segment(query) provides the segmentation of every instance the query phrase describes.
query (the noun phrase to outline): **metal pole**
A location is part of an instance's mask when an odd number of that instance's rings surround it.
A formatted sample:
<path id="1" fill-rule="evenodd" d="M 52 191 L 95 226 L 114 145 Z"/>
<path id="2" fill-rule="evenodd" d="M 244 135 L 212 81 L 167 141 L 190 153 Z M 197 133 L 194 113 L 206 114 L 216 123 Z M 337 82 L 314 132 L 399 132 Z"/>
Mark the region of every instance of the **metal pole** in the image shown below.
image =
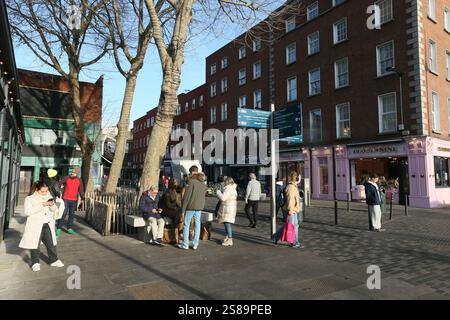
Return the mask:
<path id="1" fill-rule="evenodd" d="M 335 225 L 338 225 L 338 202 L 335 198 L 334 203 L 335 219 Z"/>
<path id="2" fill-rule="evenodd" d="M 400 104 L 401 118 L 402 130 L 406 129 L 404 127 L 403 107 L 403 97 L 402 80 L 403 74 L 401 73 L 399 74 L 400 88 Z"/>
<path id="3" fill-rule="evenodd" d="M 271 103 L 270 129 L 271 145 L 270 143 L 271 153 L 271 238 L 275 236 L 276 231 L 276 183 L 275 179 L 276 171 L 275 172 L 276 166 L 276 162 L 275 164 L 276 159 L 275 154 L 276 150 L 275 145 L 275 140 L 273 137 L 273 116 L 275 109 L 275 105 Z"/>
<path id="4" fill-rule="evenodd" d="M 393 204 L 393 195 L 391 191 L 390 202 L 390 216 L 389 220 L 392 220 Z"/>
<path id="5" fill-rule="evenodd" d="M 350 210 L 350 193 L 347 193 L 347 212 L 351 211 Z"/>
<path id="6" fill-rule="evenodd" d="M 408 216 L 408 194 L 405 194 L 405 216 Z"/>

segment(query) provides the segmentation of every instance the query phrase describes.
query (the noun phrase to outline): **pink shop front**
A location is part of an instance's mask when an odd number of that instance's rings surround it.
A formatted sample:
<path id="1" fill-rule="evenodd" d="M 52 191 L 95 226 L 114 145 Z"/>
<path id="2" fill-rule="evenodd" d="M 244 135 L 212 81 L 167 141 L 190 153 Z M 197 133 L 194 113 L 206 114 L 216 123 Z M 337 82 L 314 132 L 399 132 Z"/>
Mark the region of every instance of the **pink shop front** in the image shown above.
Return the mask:
<path id="1" fill-rule="evenodd" d="M 364 201 L 365 195 L 361 180 L 364 175 L 373 172 L 385 177 L 390 186 L 388 197 L 392 195 L 394 203 L 402 205 L 408 196 L 410 207 L 434 208 L 450 206 L 450 141 L 429 137 L 409 137 L 405 139 L 375 142 L 371 144 L 352 144 L 315 148 L 303 151 L 304 160 L 305 178 L 311 178 L 312 199 L 334 200 L 334 191 L 338 200 L 347 200 L 347 196 L 353 201 Z M 332 166 L 335 159 L 335 167 Z"/>

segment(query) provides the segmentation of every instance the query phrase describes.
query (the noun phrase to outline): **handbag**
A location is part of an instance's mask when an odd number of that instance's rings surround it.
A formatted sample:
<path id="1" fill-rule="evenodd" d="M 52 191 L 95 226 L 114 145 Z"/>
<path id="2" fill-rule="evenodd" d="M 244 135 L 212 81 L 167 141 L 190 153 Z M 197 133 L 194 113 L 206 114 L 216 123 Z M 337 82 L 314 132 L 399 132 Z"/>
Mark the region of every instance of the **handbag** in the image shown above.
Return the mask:
<path id="1" fill-rule="evenodd" d="M 295 226 L 291 221 L 290 217 L 287 217 L 286 222 L 285 222 L 282 234 L 281 241 L 285 241 L 291 244 L 293 244 L 295 241 Z"/>
<path id="2" fill-rule="evenodd" d="M 65 210 L 65 206 L 64 201 L 60 198 L 56 198 L 55 203 L 58 209 L 58 210 L 55 211 L 53 216 L 55 221 L 61 219 Z"/>

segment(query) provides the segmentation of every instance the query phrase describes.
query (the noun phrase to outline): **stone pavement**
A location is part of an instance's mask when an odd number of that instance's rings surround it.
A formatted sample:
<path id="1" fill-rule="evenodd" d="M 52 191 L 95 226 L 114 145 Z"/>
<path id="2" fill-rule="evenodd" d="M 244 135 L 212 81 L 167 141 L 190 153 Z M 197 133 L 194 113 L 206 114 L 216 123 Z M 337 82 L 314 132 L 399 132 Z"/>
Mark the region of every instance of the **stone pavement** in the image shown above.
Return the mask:
<path id="1" fill-rule="evenodd" d="M 7 233 L 5 242 L 0 246 L 0 299 L 233 299 L 450 299 L 449 273 L 450 269 L 450 213 L 445 210 L 410 210 L 410 217 L 404 217 L 397 207 L 393 220 L 385 223 L 387 231 L 383 233 L 366 232 L 367 217 L 362 206 L 352 205 L 356 211 L 340 212 L 340 226 L 334 226 L 334 215 L 329 202 L 314 202 L 315 206 L 308 209 L 300 234 L 305 249 L 297 250 L 284 245 L 274 246 L 269 239 L 270 228 L 267 203 L 262 202 L 260 220 L 256 229 L 247 228 L 247 220 L 240 211 L 234 230 L 234 247 L 220 247 L 219 242 L 224 236 L 224 226 L 214 223 L 211 241 L 202 241 L 197 251 L 187 251 L 168 246 L 161 248 L 147 245 L 129 236 L 118 236 L 102 237 L 78 218 L 76 226 L 77 234 L 73 236 L 63 233 L 59 239 L 58 248 L 59 256 L 66 266 L 75 265 L 81 269 L 81 290 L 68 290 L 66 283 L 69 276 L 66 268 L 58 269 L 50 267 L 42 260 L 40 273 L 32 273 L 28 263 L 29 252 L 17 248 L 25 221 L 19 207 Z M 379 265 L 381 269 L 381 290 L 369 290 L 366 285 L 368 265 Z M 215 207 L 215 199 L 208 197 L 207 208 Z"/>

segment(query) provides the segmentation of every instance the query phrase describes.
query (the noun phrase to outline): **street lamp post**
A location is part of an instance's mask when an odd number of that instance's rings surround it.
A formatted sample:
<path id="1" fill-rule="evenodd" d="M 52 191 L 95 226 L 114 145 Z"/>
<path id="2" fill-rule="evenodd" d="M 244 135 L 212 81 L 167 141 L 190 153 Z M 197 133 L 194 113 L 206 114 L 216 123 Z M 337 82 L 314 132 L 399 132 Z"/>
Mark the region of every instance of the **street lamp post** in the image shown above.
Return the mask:
<path id="1" fill-rule="evenodd" d="M 404 123 L 403 108 L 403 84 L 402 80 L 404 73 L 399 71 L 392 67 L 388 67 L 387 69 L 386 67 L 386 71 L 395 73 L 399 76 L 399 80 L 400 84 L 399 83 L 400 99 L 400 108 L 401 118 L 401 122 L 398 126 L 398 130 L 403 133 L 405 129 Z"/>

